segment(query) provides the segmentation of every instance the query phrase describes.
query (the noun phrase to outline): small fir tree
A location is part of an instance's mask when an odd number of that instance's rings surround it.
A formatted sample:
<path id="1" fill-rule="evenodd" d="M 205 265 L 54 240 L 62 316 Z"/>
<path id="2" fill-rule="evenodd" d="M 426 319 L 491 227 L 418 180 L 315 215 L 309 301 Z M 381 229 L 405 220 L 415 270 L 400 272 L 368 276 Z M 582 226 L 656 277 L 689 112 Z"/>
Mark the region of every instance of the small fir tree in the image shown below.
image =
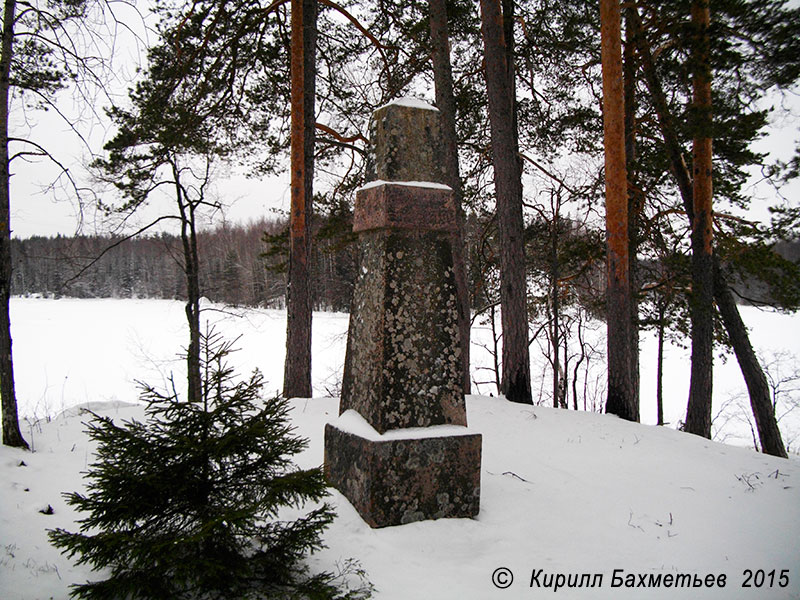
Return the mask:
<path id="1" fill-rule="evenodd" d="M 335 514 L 326 502 L 294 520 L 279 520 L 283 508 L 301 509 L 306 503 L 318 503 L 327 493 L 321 469 L 300 470 L 290 459 L 307 447 L 308 441 L 293 434 L 286 399 L 274 398 L 261 405 L 262 375 L 256 370 L 249 380 L 236 382 L 225 360 L 232 346 L 211 332 L 202 337 L 202 400 L 196 404 L 179 400 L 175 390 L 166 394 L 143 385 L 143 398 L 147 403 L 145 423 L 133 420 L 117 425 L 109 418 L 93 414 L 87 432 L 97 444 L 97 460 L 89 467 L 87 493 L 66 493 L 68 503 L 84 513 L 78 534 L 59 529 L 49 531 L 51 542 L 71 557 L 79 554 L 78 563 L 109 570 L 109 579 L 73 585 L 73 597 L 98 599 L 327 598 L 364 598 L 370 595 L 369 584 L 348 592 L 342 574 L 309 574 L 303 557 L 323 547 L 321 536 Z M 349 562 L 346 575 L 357 574 L 363 580 L 363 572 Z"/>

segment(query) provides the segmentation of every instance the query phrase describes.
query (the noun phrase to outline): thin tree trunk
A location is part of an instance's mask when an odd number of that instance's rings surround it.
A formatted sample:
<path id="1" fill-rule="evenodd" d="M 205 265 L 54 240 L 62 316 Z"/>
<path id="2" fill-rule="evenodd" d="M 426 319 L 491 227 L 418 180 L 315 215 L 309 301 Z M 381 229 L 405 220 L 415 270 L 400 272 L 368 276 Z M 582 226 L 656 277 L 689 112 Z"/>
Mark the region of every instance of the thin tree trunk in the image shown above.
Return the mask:
<path id="1" fill-rule="evenodd" d="M 580 350 L 580 354 L 573 370 L 572 380 L 573 402 L 573 406 L 574 410 L 578 411 L 578 394 L 577 385 L 580 366 L 586 358 L 586 348 L 585 341 L 583 337 L 583 319 L 580 312 L 578 314 L 578 339 Z M 584 411 L 586 406 L 586 401 L 584 397 Z"/>
<path id="2" fill-rule="evenodd" d="M 443 143 L 445 149 L 444 160 L 448 181 L 448 185 L 452 188 L 457 215 L 457 230 L 452 241 L 456 289 L 459 301 L 459 328 L 463 374 L 463 385 L 465 395 L 471 393 L 470 366 L 470 306 L 465 253 L 465 216 L 463 208 L 463 192 L 460 175 L 455 120 L 455 105 L 449 43 L 446 0 L 429 0 L 430 23 L 436 104 L 440 112 Z"/>
<path id="3" fill-rule="evenodd" d="M 693 220 L 692 180 L 677 135 L 677 131 L 664 93 L 657 74 L 650 49 L 644 34 L 638 11 L 634 5 L 630 13 L 631 17 L 630 22 L 633 29 L 633 36 L 639 56 L 645 82 L 648 88 L 658 120 L 672 172 L 677 184 L 690 220 Z"/>
<path id="4" fill-rule="evenodd" d="M 664 353 L 665 317 L 665 305 L 659 305 L 658 335 L 657 368 L 656 386 L 657 414 L 657 425 L 664 425 L 663 406 L 663 375 Z"/>
<path id="5" fill-rule="evenodd" d="M 289 263 L 287 285 L 287 334 L 283 392 L 285 397 L 310 397 L 312 393 L 311 382 L 311 326 L 312 312 L 310 286 L 310 225 L 312 206 L 314 157 L 315 99 L 316 0 L 292 0 L 291 45 L 291 202 Z"/>
<path id="6" fill-rule="evenodd" d="M 751 404 L 761 439 L 763 453 L 786 458 L 787 455 L 772 407 L 767 380 L 749 340 L 747 330 L 742 320 L 728 283 L 721 269 L 717 255 L 712 253 L 714 283 L 713 290 L 715 301 L 747 386 Z M 686 165 L 666 99 L 656 72 L 650 49 L 644 36 L 638 12 L 634 12 L 635 38 L 646 82 L 652 98 L 669 161 L 681 195 L 685 211 L 690 222 L 694 222 L 693 194 L 691 176 Z"/>
<path id="7" fill-rule="evenodd" d="M 553 357 L 552 361 L 553 367 L 553 408 L 559 408 L 560 392 L 560 384 L 559 331 L 560 321 L 559 316 L 560 308 L 558 284 L 560 274 L 558 256 L 558 235 L 559 203 L 557 199 L 553 212 L 553 220 L 551 224 L 550 239 L 551 244 L 550 253 L 550 270 L 552 315 L 551 320 L 551 340 L 553 351 Z"/>
<path id="8" fill-rule="evenodd" d="M 625 155 L 625 116 L 621 44 L 621 20 L 619 0 L 600 0 L 605 163 L 606 201 L 607 276 L 608 280 L 607 295 L 608 393 L 606 407 L 607 412 L 632 421 L 639 421 L 639 409 L 633 389 L 630 324 L 631 320 L 628 246 L 628 200 Z"/>
<path id="9" fill-rule="evenodd" d="M 15 12 L 16 4 L 15 0 L 5 0 L 2 39 L 2 54 L 0 58 L 0 397 L 2 401 L 2 440 L 4 445 L 29 449 L 28 445 L 20 432 L 14 381 L 10 314 L 10 296 L 12 272 L 10 228 L 10 166 L 8 144 L 9 96 L 10 82 L 10 74 L 13 46 Z"/>
<path id="10" fill-rule="evenodd" d="M 493 303 L 491 306 L 491 321 L 490 319 L 493 345 L 492 360 L 493 358 L 493 370 L 496 388 L 499 395 L 501 388 L 501 378 L 500 357 L 500 353 L 498 349 L 498 338 L 496 322 L 496 307 Z"/>
<path id="11" fill-rule="evenodd" d="M 501 307 L 503 337 L 502 382 L 501 391 L 507 399 L 515 402 L 532 403 L 528 341 L 527 294 L 524 249 L 521 176 L 514 124 L 514 99 L 509 84 L 509 69 L 500 0 L 481 0 L 481 26 L 485 52 L 485 72 L 488 95 L 494 174 L 500 243 Z"/>
<path id="12" fill-rule="evenodd" d="M 185 312 L 189 328 L 190 338 L 189 346 L 187 350 L 187 389 L 189 402 L 198 403 L 203 399 L 200 360 L 201 345 L 200 340 L 200 308 L 199 263 L 195 222 L 195 207 L 186 197 L 180 182 L 180 175 L 177 165 L 173 162 L 172 166 L 176 190 L 176 197 L 181 220 L 181 238 L 184 257 L 184 273 L 186 278 L 187 300 L 185 307 Z"/>
<path id="13" fill-rule="evenodd" d="M 710 14 L 707 0 L 693 0 L 691 9 L 694 31 L 691 58 L 693 74 L 693 97 L 692 106 L 694 134 L 693 147 L 693 215 L 691 240 L 692 250 L 692 289 L 690 297 L 691 331 L 692 348 L 690 389 L 684 430 L 710 439 L 711 434 L 713 356 L 712 190 L 711 91 L 708 30 L 710 19 Z"/>
<path id="14" fill-rule="evenodd" d="M 568 341 L 566 333 L 565 331 L 563 335 L 560 336 L 562 340 L 564 353 L 560 368 L 559 379 L 559 399 L 560 407 L 564 409 L 568 409 L 567 398 L 567 392 L 569 381 L 568 373 L 569 363 L 569 354 Z"/>

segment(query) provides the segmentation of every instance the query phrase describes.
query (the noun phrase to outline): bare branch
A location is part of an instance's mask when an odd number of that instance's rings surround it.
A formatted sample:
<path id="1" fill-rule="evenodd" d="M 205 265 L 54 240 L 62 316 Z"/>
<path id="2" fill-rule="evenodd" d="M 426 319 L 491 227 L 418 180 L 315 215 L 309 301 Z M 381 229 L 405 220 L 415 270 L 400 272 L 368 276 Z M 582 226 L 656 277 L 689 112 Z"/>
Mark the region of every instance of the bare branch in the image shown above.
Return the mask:
<path id="1" fill-rule="evenodd" d="M 351 144 L 356 141 L 363 141 L 366 145 L 370 142 L 360 132 L 353 136 L 347 137 L 344 136 L 328 126 L 317 122 L 315 125 L 316 128 L 332 136 L 336 140 L 344 144 Z"/>
<path id="2" fill-rule="evenodd" d="M 89 263 L 84 266 L 74 275 L 63 282 L 61 286 L 66 286 L 75 281 L 96 264 L 109 252 L 123 243 L 147 231 L 163 220 L 178 219 L 179 217 L 172 215 L 165 215 L 159 217 L 147 225 L 132 233 L 122 237 L 107 247 L 98 255 L 92 259 Z"/>
<path id="3" fill-rule="evenodd" d="M 571 187 L 567 184 L 562 179 L 555 175 L 536 161 L 528 156 L 521 152 L 518 152 L 519 157 L 531 164 L 547 176 L 555 181 L 561 185 L 566 189 L 573 195 L 578 195 L 578 192 Z"/>

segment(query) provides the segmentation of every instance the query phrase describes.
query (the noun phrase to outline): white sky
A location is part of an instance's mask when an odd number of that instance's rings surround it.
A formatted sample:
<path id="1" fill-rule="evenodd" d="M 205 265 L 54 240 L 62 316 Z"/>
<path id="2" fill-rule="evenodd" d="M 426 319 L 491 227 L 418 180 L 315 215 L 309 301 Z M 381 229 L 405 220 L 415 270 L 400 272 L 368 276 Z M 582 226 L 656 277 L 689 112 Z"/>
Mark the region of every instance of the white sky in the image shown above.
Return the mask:
<path id="1" fill-rule="evenodd" d="M 64 186 L 64 178 L 59 179 L 59 169 L 47 160 L 25 163 L 17 159 L 12 165 L 11 193 L 12 235 L 22 238 L 38 235 L 71 235 L 79 231 L 88 234 L 105 232 L 109 227 L 95 213 L 90 202 L 82 209 L 71 190 Z M 258 180 L 249 179 L 240 174 L 223 174 L 216 182 L 216 194 L 226 207 L 223 218 L 231 222 L 243 222 L 273 215 L 275 211 L 288 211 L 290 198 L 287 176 Z M 89 152 L 62 118 L 51 112 L 24 113 L 12 107 L 11 136 L 29 137 L 47 147 L 84 186 L 90 181 L 82 165 L 89 161 Z M 790 158 L 800 134 L 800 98 L 796 95 L 788 98 L 795 116 L 775 115 L 770 135 L 758 144 L 758 149 L 769 152 L 772 158 Z M 81 102 L 68 89 L 59 95 L 59 109 L 70 118 L 87 138 L 93 151 L 97 153 L 113 132 L 108 130 L 109 125 L 88 114 L 80 121 Z M 117 79 L 111 86 L 119 99 L 124 100 L 136 67 L 137 45 L 131 33 L 122 32 L 118 38 L 114 71 Z M 762 219 L 768 214 L 764 208 L 775 200 L 775 192 L 770 186 L 762 184 L 751 189 L 755 199 L 750 217 Z M 148 212 L 140 214 L 139 222 L 144 223 L 165 211 L 156 205 Z M 783 191 L 787 195 L 797 199 L 800 191 L 800 181 Z M 94 113 L 101 114 L 107 102 L 103 96 L 94 101 Z M 145 38 L 146 34 L 140 21 L 138 35 Z M 136 22 L 131 13 L 127 21 Z"/>
<path id="2" fill-rule="evenodd" d="M 79 232 L 87 234 L 107 232 L 111 226 L 94 210 L 91 196 L 86 194 L 80 203 L 74 190 L 57 165 L 41 157 L 30 161 L 16 160 L 12 162 L 11 195 L 11 224 L 13 237 L 69 235 Z M 103 111 L 110 104 L 106 95 L 99 94 L 89 102 L 91 108 L 87 110 L 87 102 L 73 90 L 63 90 L 58 94 L 57 107 L 66 119 L 52 111 L 23 111 L 18 98 L 12 104 L 10 136 L 30 139 L 43 146 L 67 168 L 80 185 L 100 189 L 91 180 L 85 165 L 91 161 L 91 153 L 101 154 L 104 143 L 112 137 L 114 132 Z M 290 199 L 288 177 L 273 177 L 256 181 L 234 172 L 220 172 L 212 192 L 226 208 L 222 218 L 235 222 L 243 222 L 279 211 L 288 211 Z M 113 51 L 110 47 L 94 49 L 101 55 L 114 57 L 108 88 L 118 102 L 125 102 L 129 89 L 133 84 L 140 57 L 152 32 L 148 32 L 140 15 L 127 3 L 113 3 L 118 18 L 135 31 L 118 30 Z M 171 202 L 166 207 L 155 202 L 152 208 L 139 214 L 129 229 L 152 220 L 167 211 L 172 212 Z M 85 139 L 85 144 L 72 129 L 73 125 Z M 11 154 L 23 148 L 17 144 L 11 150 Z M 149 2 L 140 0 L 139 6 L 146 6 Z M 220 215 L 215 215 L 215 222 L 220 222 Z"/>

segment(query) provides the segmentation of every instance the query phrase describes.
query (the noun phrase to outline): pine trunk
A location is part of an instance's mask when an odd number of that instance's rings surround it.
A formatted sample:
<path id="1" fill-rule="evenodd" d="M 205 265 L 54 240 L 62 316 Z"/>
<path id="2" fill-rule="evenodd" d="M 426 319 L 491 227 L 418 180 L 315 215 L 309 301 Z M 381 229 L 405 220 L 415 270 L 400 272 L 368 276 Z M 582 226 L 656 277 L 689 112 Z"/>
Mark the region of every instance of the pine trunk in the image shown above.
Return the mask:
<path id="1" fill-rule="evenodd" d="M 312 211 L 315 113 L 316 0 L 291 0 L 291 184 L 290 241 L 287 286 L 287 335 L 283 395 L 287 397 L 311 397 L 311 329 L 312 311 L 310 287 L 310 223 Z"/>
<path id="2" fill-rule="evenodd" d="M 761 444 L 762 452 L 775 456 L 786 458 L 788 457 L 775 416 L 770 394 L 770 389 L 765 375 L 749 340 L 747 329 L 741 318 L 733 296 L 716 259 L 713 266 L 714 280 L 714 295 L 718 309 L 746 383 Z"/>
<path id="3" fill-rule="evenodd" d="M 624 12 L 626 38 L 623 51 L 623 75 L 625 118 L 625 152 L 628 200 L 628 255 L 629 275 L 631 366 L 632 387 L 635 405 L 640 406 L 639 306 L 638 301 L 639 290 L 638 269 L 639 230 L 641 213 L 644 203 L 643 193 L 637 178 L 636 144 L 637 126 L 636 113 L 637 109 L 636 88 L 638 67 L 631 23 L 633 7 L 629 3 Z"/>
<path id="4" fill-rule="evenodd" d="M 606 195 L 607 289 L 608 394 L 605 412 L 633 421 L 639 421 L 639 409 L 634 390 L 634 382 L 632 374 L 631 313 L 628 246 L 628 202 L 625 148 L 625 117 L 621 41 L 621 16 L 619 0 L 600 0 L 601 38 Z"/>
<path id="5" fill-rule="evenodd" d="M 775 416 L 765 376 L 751 345 L 746 328 L 742 320 L 728 284 L 721 270 L 718 257 L 712 253 L 712 261 L 714 281 L 713 292 L 716 304 L 746 383 L 758 429 L 763 452 L 780 457 L 787 457 Z M 688 219 L 694 223 L 693 192 L 691 178 L 686 166 L 666 98 L 657 75 L 650 50 L 643 33 L 639 16 L 635 12 L 636 42 L 647 85 L 652 97 L 672 171 L 677 183 Z"/>
<path id="6" fill-rule="evenodd" d="M 528 342 L 527 295 L 524 249 L 521 174 L 514 124 L 514 98 L 510 84 L 508 56 L 504 33 L 504 21 L 499 0 L 481 0 L 481 27 L 485 53 L 485 76 L 487 85 L 498 224 L 500 244 L 500 292 L 503 339 L 502 350 L 502 375 L 501 392 L 511 401 L 532 404 Z"/>
<path id="7" fill-rule="evenodd" d="M 463 196 L 459 166 L 455 118 L 455 106 L 449 44 L 447 11 L 445 0 L 429 0 L 430 23 L 436 104 L 440 112 L 443 143 L 445 150 L 444 161 L 449 185 L 453 190 L 456 209 L 458 230 L 453 238 L 453 258 L 457 293 L 459 298 L 459 331 L 460 335 L 464 394 L 471 393 L 470 369 L 470 305 L 465 254 L 465 217 L 462 204 Z"/>
<path id="8" fill-rule="evenodd" d="M 692 344 L 690 389 L 685 426 L 684 430 L 710 439 L 711 431 L 713 356 L 713 315 L 712 224 L 712 156 L 711 121 L 711 91 L 708 30 L 710 18 L 707 0 L 695 0 L 692 4 L 692 21 L 694 29 L 694 37 L 692 50 L 694 135 L 692 155 L 693 159 L 693 212 L 691 243 L 692 249 L 692 288 L 690 300 L 691 312 L 691 338 Z"/>
<path id="9" fill-rule="evenodd" d="M 10 313 L 10 297 L 12 270 L 10 227 L 10 168 L 8 138 L 10 74 L 13 46 L 15 11 L 16 5 L 15 0 L 5 0 L 2 39 L 2 54 L 0 58 L 0 397 L 2 401 L 2 440 L 4 445 L 16 447 L 29 448 L 20 431 L 14 381 Z"/>

